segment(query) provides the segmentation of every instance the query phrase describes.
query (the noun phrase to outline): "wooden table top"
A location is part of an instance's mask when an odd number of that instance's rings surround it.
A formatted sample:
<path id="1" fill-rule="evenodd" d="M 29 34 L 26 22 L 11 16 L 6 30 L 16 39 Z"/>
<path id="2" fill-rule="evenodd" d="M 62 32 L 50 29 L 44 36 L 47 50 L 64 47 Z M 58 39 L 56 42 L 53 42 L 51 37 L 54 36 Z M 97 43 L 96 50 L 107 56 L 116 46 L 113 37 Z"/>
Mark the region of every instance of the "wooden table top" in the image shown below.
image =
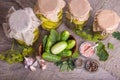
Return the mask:
<path id="1" fill-rule="evenodd" d="M 33 72 L 27 69 L 25 69 L 23 64 L 22 63 L 18 63 L 10 65 L 3 61 L 0 61 L 0 80 L 120 80 L 120 45 L 120 41 L 117 40 L 111 36 L 109 36 L 106 40 L 102 41 L 106 44 L 109 42 L 113 44 L 114 44 L 115 49 L 113 50 L 108 50 L 110 56 L 108 60 L 105 62 L 100 62 L 100 67 L 98 71 L 94 73 L 90 73 L 84 70 L 84 68 L 76 69 L 74 71 L 68 72 L 59 72 L 58 66 L 57 68 L 53 63 L 48 63 L 48 68 L 45 70 L 44 71 L 38 68 L 36 72 Z M 36 2 L 36 0 L 0 0 L 0 52 L 1 52 L 10 48 L 11 46 L 11 39 L 8 39 L 5 35 L 3 31 L 2 24 L 4 21 L 5 23 L 5 18 L 7 14 L 7 12 L 11 6 L 13 6 L 17 9 L 28 7 L 32 7 L 33 8 Z M 120 16 L 120 0 L 89 0 L 90 3 L 93 9 L 92 12 L 90 19 L 88 21 L 87 26 L 89 26 L 92 24 L 94 15 L 95 12 L 100 9 L 110 9 L 116 11 Z M 72 35 L 74 35 L 77 40 L 77 43 L 78 45 L 85 40 L 82 39 L 78 36 L 73 33 L 72 30 L 71 30 L 64 25 L 64 22 L 57 30 L 60 32 L 64 30 L 66 30 L 70 31 Z M 41 32 L 40 37 L 35 47 L 36 47 L 36 51 L 40 42 L 41 42 L 44 35 L 45 34 L 49 33 L 41 28 L 40 29 Z M 95 55 L 91 58 L 94 59 L 95 59 L 99 61 L 98 57 Z M 120 31 L 120 24 L 119 27 L 117 30 L 118 31 Z"/>

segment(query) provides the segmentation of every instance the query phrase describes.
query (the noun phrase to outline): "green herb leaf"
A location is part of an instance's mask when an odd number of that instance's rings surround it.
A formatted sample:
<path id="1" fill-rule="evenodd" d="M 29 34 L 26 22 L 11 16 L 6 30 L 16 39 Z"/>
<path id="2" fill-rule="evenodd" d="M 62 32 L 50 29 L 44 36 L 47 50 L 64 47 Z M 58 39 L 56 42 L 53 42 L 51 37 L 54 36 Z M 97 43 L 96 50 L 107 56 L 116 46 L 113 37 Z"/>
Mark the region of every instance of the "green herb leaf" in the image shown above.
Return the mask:
<path id="1" fill-rule="evenodd" d="M 77 51 L 75 51 L 72 56 L 72 59 L 75 59 L 79 57 L 79 52 Z"/>
<path id="2" fill-rule="evenodd" d="M 24 48 L 22 54 L 24 57 L 32 54 L 33 52 L 34 54 L 34 49 L 31 47 L 26 47 L 28 48 Z"/>
<path id="3" fill-rule="evenodd" d="M 97 48 L 97 56 L 98 56 L 100 61 L 106 61 L 108 59 L 109 55 L 105 48 L 105 45 L 101 42 L 99 42 Z"/>
<path id="4" fill-rule="evenodd" d="M 120 32 L 115 32 L 111 35 L 118 40 L 120 40 Z"/>
<path id="5" fill-rule="evenodd" d="M 67 61 L 64 61 L 60 67 L 60 71 L 65 71 L 69 68 L 68 67 Z"/>
<path id="6" fill-rule="evenodd" d="M 60 61 L 56 63 L 55 64 L 60 67 L 60 71 L 70 71 L 74 70 L 75 66 L 72 58 L 68 58 L 68 59 L 64 61 Z"/>
<path id="7" fill-rule="evenodd" d="M 114 45 L 110 43 L 108 43 L 108 49 L 114 49 Z"/>
<path id="8" fill-rule="evenodd" d="M 25 56 L 31 55 L 34 51 L 35 50 L 31 47 L 19 45 L 18 45 L 16 42 L 17 46 L 15 46 L 19 48 L 13 49 L 15 48 L 14 45 L 14 40 L 11 48 L 11 49 L 3 52 L 1 53 L 0 54 L 0 60 L 4 60 L 10 64 L 17 63 L 18 62 L 22 62 L 23 61 Z"/>
<path id="9" fill-rule="evenodd" d="M 100 37 L 101 36 L 95 35 L 93 35 L 84 31 L 76 30 L 74 30 L 75 33 L 84 39 L 89 41 L 98 42 Z"/>
<path id="10" fill-rule="evenodd" d="M 5 58 L 6 57 L 2 54 L 0 54 L 0 60 L 4 60 Z"/>

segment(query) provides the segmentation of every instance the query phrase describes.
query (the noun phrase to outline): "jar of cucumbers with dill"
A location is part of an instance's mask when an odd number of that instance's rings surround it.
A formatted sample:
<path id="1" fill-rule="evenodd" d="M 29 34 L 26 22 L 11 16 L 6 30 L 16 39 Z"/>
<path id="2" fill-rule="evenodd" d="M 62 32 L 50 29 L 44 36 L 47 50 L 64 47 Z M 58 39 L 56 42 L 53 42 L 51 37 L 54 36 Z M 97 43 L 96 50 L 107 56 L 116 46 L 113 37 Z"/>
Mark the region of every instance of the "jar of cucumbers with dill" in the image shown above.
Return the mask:
<path id="1" fill-rule="evenodd" d="M 60 25 L 62 22 L 62 11 L 63 13 L 62 9 L 57 15 L 58 19 L 58 21 L 52 21 L 47 18 L 43 15 L 41 14 L 37 14 L 38 18 L 41 20 L 42 24 L 41 25 L 43 29 L 47 30 L 56 29 L 59 25 L 60 27 Z"/>
<path id="2" fill-rule="evenodd" d="M 70 0 L 68 4 L 67 8 L 66 12 L 67 10 L 66 15 L 66 25 L 71 28 L 73 29 L 77 29 L 82 30 L 84 26 L 90 15 L 91 7 L 88 1 L 82 0 L 84 1 L 76 0 Z"/>
<path id="3" fill-rule="evenodd" d="M 40 19 L 41 23 L 41 27 L 44 29 L 50 31 L 48 30 L 55 29 L 59 26 L 60 26 L 60 25 L 62 22 L 63 12 L 63 8 L 64 8 L 66 3 L 65 2 L 64 0 L 47 0 L 49 1 L 42 0 L 38 0 L 34 8 L 34 10 L 39 19 Z"/>

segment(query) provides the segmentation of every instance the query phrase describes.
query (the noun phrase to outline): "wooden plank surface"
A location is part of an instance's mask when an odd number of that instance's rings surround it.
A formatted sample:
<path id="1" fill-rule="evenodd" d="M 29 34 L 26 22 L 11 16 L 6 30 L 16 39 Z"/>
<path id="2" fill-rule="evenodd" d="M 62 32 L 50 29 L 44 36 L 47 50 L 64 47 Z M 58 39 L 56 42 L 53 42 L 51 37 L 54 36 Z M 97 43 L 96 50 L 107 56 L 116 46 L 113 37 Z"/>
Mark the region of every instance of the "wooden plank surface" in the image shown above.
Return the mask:
<path id="1" fill-rule="evenodd" d="M 115 49 L 110 51 L 108 51 L 110 55 L 108 61 L 104 62 L 100 62 L 100 64 L 101 64 L 99 69 L 98 72 L 92 73 L 90 73 L 84 70 L 84 68 L 78 69 L 73 70 L 75 71 L 69 72 L 59 72 L 59 69 L 52 63 L 48 63 L 48 65 L 49 65 L 47 69 L 43 71 L 38 68 L 36 72 L 32 72 L 24 68 L 24 66 L 22 63 L 18 63 L 11 65 L 10 65 L 3 61 L 0 61 L 0 80 L 62 80 L 60 79 L 65 80 L 120 80 L 120 52 L 120 42 L 115 39 L 111 36 L 105 40 L 103 41 L 106 45 L 109 42 L 113 43 L 115 45 Z M 1 52 L 10 48 L 11 46 L 11 39 L 8 39 L 5 35 L 3 31 L 2 24 L 4 21 L 5 23 L 5 17 L 7 14 L 7 12 L 11 6 L 13 6 L 17 9 L 28 7 L 34 7 L 36 0 L 0 0 L 0 52 Z M 111 9 L 115 11 L 120 15 L 120 9 L 119 4 L 120 6 L 120 0 L 89 0 L 90 3 L 93 9 L 92 12 L 90 19 L 88 21 L 87 25 L 88 27 L 92 25 L 94 14 L 97 10 L 102 9 Z M 78 46 L 81 42 L 85 41 L 78 36 L 73 33 L 72 30 L 71 30 L 64 25 L 64 22 L 57 30 L 60 32 L 64 30 L 66 30 L 70 31 L 72 35 L 74 35 L 77 40 Z M 38 42 L 39 43 L 40 43 L 45 33 L 46 35 L 48 32 L 40 28 L 41 32 L 40 38 Z M 92 58 L 98 60 L 98 58 L 95 54 Z M 38 44 L 34 47 L 36 47 L 36 51 L 39 44 Z M 117 30 L 120 31 L 120 24 L 119 27 Z"/>

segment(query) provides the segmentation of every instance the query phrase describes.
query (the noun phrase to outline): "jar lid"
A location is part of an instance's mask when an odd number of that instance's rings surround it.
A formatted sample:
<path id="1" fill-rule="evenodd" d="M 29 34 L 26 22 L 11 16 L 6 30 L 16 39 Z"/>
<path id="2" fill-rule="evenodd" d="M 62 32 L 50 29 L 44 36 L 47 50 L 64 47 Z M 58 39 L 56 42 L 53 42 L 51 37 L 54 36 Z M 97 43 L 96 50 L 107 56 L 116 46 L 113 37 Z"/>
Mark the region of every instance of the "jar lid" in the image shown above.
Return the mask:
<path id="1" fill-rule="evenodd" d="M 85 42 L 81 44 L 79 50 L 82 55 L 82 56 L 87 57 L 92 57 L 90 56 L 94 55 L 95 51 L 95 47 L 94 49 L 95 45 L 94 47 L 93 44 L 89 42 Z"/>
<path id="2" fill-rule="evenodd" d="M 57 8 L 58 2 L 58 0 L 38 0 L 39 8 L 41 13 L 47 13 L 53 11 Z"/>
<path id="3" fill-rule="evenodd" d="M 39 20 L 35 15 L 33 12 L 32 8 L 25 8 L 21 10 L 17 10 L 10 14 L 9 19 L 8 17 L 8 22 L 10 29 L 9 37 L 12 38 L 16 39 L 17 40 L 23 41 L 24 42 L 28 45 L 32 45 L 32 44 L 34 40 L 34 36 L 35 38 L 34 32 L 38 27 L 40 25 L 40 21 Z"/>
<path id="4" fill-rule="evenodd" d="M 109 30 L 113 30 L 113 31 L 118 27 L 120 20 L 120 18 L 117 14 L 117 13 L 111 10 L 99 10 L 96 14 L 94 22 L 95 20 L 97 24 L 102 30 L 108 31 Z"/>
<path id="5" fill-rule="evenodd" d="M 94 59 L 89 59 L 91 60 L 87 60 L 85 64 L 85 69 L 90 72 L 96 72 L 98 69 L 100 65 L 98 61 Z"/>
<path id="6" fill-rule="evenodd" d="M 18 32 L 24 30 L 28 27 L 29 27 L 30 22 L 31 24 L 31 19 L 29 15 L 23 10 L 18 10 L 14 12 L 13 12 L 9 18 L 9 23 L 10 29 L 16 32 Z"/>
<path id="7" fill-rule="evenodd" d="M 70 0 L 69 3 L 69 10 L 72 15 L 76 17 L 82 17 L 90 12 L 91 8 L 90 3 L 89 4 L 88 0 Z"/>

